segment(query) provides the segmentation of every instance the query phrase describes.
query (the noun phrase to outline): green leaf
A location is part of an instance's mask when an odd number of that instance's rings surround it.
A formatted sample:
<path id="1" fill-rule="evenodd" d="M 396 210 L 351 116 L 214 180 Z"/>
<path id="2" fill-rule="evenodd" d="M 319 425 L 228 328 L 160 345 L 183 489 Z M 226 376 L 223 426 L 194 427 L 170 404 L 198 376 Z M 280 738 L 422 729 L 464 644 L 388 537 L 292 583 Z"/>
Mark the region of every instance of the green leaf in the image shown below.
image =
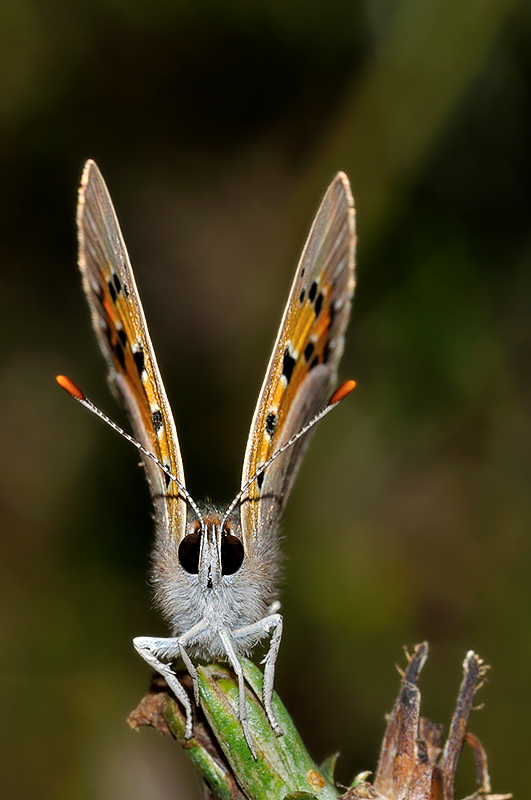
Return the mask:
<path id="1" fill-rule="evenodd" d="M 351 787 L 354 788 L 367 782 L 369 777 L 373 773 L 370 771 L 364 771 L 355 776 L 351 784 Z"/>
<path id="2" fill-rule="evenodd" d="M 336 752 L 325 759 L 321 765 L 320 772 L 323 776 L 330 784 L 335 785 L 334 777 L 336 764 L 339 756 L 339 752 Z"/>
<path id="3" fill-rule="evenodd" d="M 185 718 L 175 700 L 169 696 L 166 706 L 165 718 L 171 731 L 183 747 L 194 764 L 215 794 L 222 800 L 234 800 L 243 796 L 237 786 L 231 771 L 212 756 L 203 744 L 194 737 L 190 739 L 185 739 Z"/>
<path id="4" fill-rule="evenodd" d="M 263 708 L 261 699 L 263 677 L 261 671 L 250 661 L 241 659 L 247 684 L 246 689 L 247 712 L 249 725 L 258 758 L 254 760 L 245 739 L 238 715 L 238 684 L 231 671 L 221 665 L 211 665 L 198 668 L 198 677 L 203 709 L 213 733 L 233 771 L 240 786 L 250 798 L 263 798 L 269 800 L 283 800 L 288 795 L 299 793 L 298 797 L 315 797 L 321 800 L 336 800 L 338 793 L 331 780 L 320 771 L 308 754 L 290 717 L 277 695 L 273 695 L 273 711 L 284 733 L 282 737 L 277 737 L 271 727 Z"/>

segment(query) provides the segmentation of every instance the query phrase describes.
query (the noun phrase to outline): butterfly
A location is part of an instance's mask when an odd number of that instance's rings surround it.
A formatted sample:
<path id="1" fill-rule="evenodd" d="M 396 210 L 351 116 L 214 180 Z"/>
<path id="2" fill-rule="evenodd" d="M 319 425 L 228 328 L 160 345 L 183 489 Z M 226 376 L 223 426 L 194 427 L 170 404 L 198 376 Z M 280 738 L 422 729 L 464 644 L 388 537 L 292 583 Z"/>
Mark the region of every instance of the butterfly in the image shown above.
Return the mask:
<path id="1" fill-rule="evenodd" d="M 192 658 L 228 660 L 238 679 L 239 695 L 238 715 L 249 747 L 257 757 L 247 721 L 243 671 L 239 659 L 269 636 L 269 645 L 264 662 L 263 706 L 273 730 L 283 734 L 272 710 L 274 671 L 283 628 L 277 597 L 279 565 L 278 526 L 309 438 L 309 429 L 355 387 L 351 380 L 334 392 L 354 286 L 355 215 L 348 178 L 341 172 L 333 179 L 319 207 L 300 260 L 254 414 L 247 443 L 239 494 L 225 510 L 196 503 L 187 491 L 176 428 L 154 352 L 133 272 L 110 195 L 97 165 L 90 159 L 84 167 L 77 210 L 79 266 L 96 336 L 107 363 L 111 388 L 127 412 L 135 439 L 120 429 L 90 402 L 76 385 L 62 375 L 56 379 L 68 392 L 118 430 L 140 450 L 154 506 L 156 527 L 152 574 L 156 603 L 173 632 L 171 638 L 137 637 L 133 643 L 140 656 L 164 677 L 185 710 L 187 739 L 192 736 L 192 709 L 190 699 L 172 669 L 171 662 L 180 657 L 192 678 L 196 704 L 200 703 L 197 674 Z"/>

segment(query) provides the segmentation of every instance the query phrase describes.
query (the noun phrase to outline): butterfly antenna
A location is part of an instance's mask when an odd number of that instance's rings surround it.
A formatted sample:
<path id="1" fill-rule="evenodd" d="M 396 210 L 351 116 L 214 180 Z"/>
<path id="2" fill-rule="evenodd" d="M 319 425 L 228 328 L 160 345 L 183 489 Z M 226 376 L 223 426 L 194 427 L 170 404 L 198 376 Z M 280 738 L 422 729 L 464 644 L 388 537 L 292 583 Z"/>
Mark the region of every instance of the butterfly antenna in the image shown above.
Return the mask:
<path id="1" fill-rule="evenodd" d="M 240 490 L 225 512 L 221 524 L 221 530 L 232 512 L 252 484 L 269 466 L 274 461 L 301 438 L 316 424 L 339 404 L 346 396 L 352 392 L 356 385 L 355 380 L 348 380 L 341 385 L 332 395 L 326 406 L 301 429 L 283 445 L 268 459 L 257 469 L 253 475 Z"/>
<path id="2" fill-rule="evenodd" d="M 180 480 L 152 453 L 148 450 L 138 441 L 125 431 L 108 417 L 87 398 L 83 391 L 66 376 L 60 375 L 56 377 L 57 383 L 72 397 L 106 423 L 115 431 L 133 445 L 143 454 L 156 464 L 162 472 L 170 478 L 176 485 L 182 494 L 184 499 L 188 502 L 200 521 L 203 528 L 204 522 L 200 511 L 197 505 Z"/>

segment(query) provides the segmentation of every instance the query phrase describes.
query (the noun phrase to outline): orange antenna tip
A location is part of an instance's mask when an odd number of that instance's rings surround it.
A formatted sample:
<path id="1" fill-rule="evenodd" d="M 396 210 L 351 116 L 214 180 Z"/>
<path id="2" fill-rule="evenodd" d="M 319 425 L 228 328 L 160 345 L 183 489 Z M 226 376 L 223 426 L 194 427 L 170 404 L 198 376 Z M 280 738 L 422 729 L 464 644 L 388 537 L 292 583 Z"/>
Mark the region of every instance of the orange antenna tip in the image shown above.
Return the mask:
<path id="1" fill-rule="evenodd" d="M 81 401 L 85 401 L 85 396 L 81 389 L 75 384 L 67 377 L 63 375 L 57 375 L 56 378 L 57 383 L 69 394 L 76 399 Z"/>
<path id="2" fill-rule="evenodd" d="M 330 399 L 329 405 L 334 405 L 342 400 L 351 392 L 352 392 L 356 385 L 356 381 L 352 380 L 347 380 L 336 390 Z"/>

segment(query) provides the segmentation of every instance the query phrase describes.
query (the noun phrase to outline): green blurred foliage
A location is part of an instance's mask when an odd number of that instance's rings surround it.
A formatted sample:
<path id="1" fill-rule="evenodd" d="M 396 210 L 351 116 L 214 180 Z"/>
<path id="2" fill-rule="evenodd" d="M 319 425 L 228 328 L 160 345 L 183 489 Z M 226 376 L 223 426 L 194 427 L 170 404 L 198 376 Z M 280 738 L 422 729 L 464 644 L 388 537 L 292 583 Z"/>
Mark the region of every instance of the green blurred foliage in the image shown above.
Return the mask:
<path id="1" fill-rule="evenodd" d="M 471 726 L 487 747 L 495 789 L 525 796 L 531 703 L 531 535 L 531 338 L 529 320 L 531 293 L 531 15 L 526 0 L 264 2 L 83 0 L 6 0 L 0 7 L 0 340 L 1 690 L 0 796 L 15 800 L 187 798 L 198 795 L 193 772 L 175 745 L 147 732 L 135 737 L 122 722 L 147 685 L 148 673 L 131 648 L 133 635 L 164 633 L 151 604 L 147 580 L 151 526 L 149 499 L 135 453 L 66 398 L 53 383 L 54 373 L 67 373 L 120 423 L 124 418 L 109 396 L 75 265 L 75 192 L 85 157 L 97 158 L 115 200 L 176 417 L 190 489 L 198 499 L 229 500 L 238 486 L 247 428 L 305 232 L 329 179 L 340 167 L 350 175 L 358 213 L 359 281 L 342 374 L 359 380 L 356 392 L 322 426 L 311 446 L 284 521 L 286 632 L 279 659 L 277 687 L 317 763 L 339 748 L 339 779 L 373 767 L 398 680 L 393 668 L 402 648 L 427 637 L 433 650 L 421 682 L 425 713 L 437 722 L 449 721 L 466 649 L 475 648 L 494 668 Z M 465 765 L 461 795 L 471 790 L 470 765 Z"/>

